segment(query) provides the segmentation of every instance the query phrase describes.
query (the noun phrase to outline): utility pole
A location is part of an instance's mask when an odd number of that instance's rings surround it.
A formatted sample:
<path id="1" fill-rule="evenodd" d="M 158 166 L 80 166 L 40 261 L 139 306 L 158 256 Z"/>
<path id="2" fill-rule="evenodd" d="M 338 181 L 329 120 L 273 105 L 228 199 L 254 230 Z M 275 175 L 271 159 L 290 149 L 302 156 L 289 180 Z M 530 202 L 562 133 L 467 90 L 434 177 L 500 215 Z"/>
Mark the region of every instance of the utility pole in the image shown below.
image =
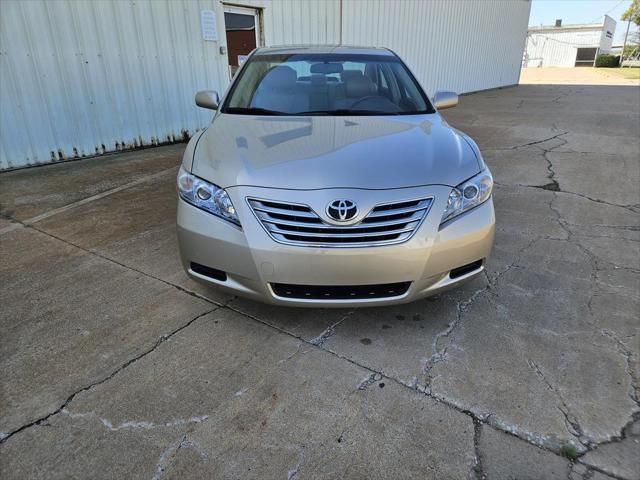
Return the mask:
<path id="1" fill-rule="evenodd" d="M 628 23 L 624 40 L 622 52 L 621 52 L 619 68 L 622 68 L 623 64 L 625 48 L 626 48 L 628 35 L 631 21 L 631 16 L 628 21 Z"/>

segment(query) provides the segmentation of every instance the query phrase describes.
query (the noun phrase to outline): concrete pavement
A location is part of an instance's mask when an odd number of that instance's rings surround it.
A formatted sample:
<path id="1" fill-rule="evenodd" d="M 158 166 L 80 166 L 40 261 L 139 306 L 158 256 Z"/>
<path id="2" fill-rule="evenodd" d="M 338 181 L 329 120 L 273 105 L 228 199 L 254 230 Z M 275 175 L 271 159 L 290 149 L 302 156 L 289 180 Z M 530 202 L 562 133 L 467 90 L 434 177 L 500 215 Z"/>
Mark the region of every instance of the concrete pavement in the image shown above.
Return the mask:
<path id="1" fill-rule="evenodd" d="M 462 96 L 460 107 L 446 112 L 448 122 L 475 137 L 495 178 L 496 244 L 486 275 L 454 291 L 405 306 L 351 310 L 303 310 L 266 306 L 194 284 L 182 273 L 176 250 L 174 178 L 183 146 L 173 146 L 0 174 L 0 305 L 2 388 L 0 398 L 0 473 L 3 478 L 397 478 L 640 479 L 640 335 L 640 96 L 637 86 L 526 86 Z"/>

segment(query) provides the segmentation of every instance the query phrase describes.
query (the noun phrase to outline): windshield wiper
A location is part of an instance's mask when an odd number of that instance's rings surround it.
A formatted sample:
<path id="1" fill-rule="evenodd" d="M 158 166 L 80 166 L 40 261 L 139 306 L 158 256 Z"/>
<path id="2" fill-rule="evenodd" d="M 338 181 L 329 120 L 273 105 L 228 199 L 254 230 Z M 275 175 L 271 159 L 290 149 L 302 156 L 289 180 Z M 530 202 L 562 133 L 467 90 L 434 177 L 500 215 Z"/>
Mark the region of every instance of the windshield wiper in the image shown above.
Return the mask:
<path id="1" fill-rule="evenodd" d="M 267 109 L 263 108 L 251 107 L 227 107 L 224 113 L 235 114 L 242 114 L 253 115 L 251 114 L 260 115 L 290 115 L 289 113 L 285 112 Z"/>
<path id="2" fill-rule="evenodd" d="M 402 115 L 398 112 L 388 112 L 372 110 L 344 109 L 337 109 L 335 110 L 324 110 L 308 111 L 298 112 L 292 115 L 322 115 L 347 116 L 351 115 L 355 116 L 360 115 Z"/>

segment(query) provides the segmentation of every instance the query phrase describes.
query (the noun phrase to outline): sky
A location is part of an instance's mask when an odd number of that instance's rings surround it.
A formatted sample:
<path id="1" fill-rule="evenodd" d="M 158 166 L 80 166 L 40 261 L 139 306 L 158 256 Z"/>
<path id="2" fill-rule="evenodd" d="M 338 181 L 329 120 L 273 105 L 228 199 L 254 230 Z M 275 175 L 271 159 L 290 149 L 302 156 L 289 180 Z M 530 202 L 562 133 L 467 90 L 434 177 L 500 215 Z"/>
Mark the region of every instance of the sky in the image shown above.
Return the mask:
<path id="1" fill-rule="evenodd" d="M 554 25 L 556 19 L 562 19 L 562 24 L 599 23 L 606 13 L 617 22 L 613 44 L 623 43 L 627 22 L 620 21 L 620 17 L 630 4 L 632 0 L 533 0 L 529 22 L 529 26 Z M 632 23 L 630 32 L 638 29 Z"/>

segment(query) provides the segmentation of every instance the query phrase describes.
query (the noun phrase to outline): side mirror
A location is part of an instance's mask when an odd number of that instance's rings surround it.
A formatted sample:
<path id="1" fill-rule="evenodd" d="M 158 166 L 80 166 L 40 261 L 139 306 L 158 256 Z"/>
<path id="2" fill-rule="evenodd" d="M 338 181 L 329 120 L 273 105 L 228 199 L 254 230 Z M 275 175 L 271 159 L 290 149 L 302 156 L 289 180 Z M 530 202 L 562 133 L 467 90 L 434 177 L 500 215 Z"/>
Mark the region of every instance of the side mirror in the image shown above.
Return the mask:
<path id="1" fill-rule="evenodd" d="M 206 91 L 200 91 L 196 93 L 195 98 L 195 102 L 197 106 L 204 108 L 213 110 L 217 110 L 219 101 L 219 97 L 217 92 L 212 90 L 208 90 Z"/>
<path id="2" fill-rule="evenodd" d="M 454 107 L 458 105 L 458 96 L 455 92 L 447 91 L 437 91 L 433 98 L 433 102 L 436 109 L 440 110 Z"/>

